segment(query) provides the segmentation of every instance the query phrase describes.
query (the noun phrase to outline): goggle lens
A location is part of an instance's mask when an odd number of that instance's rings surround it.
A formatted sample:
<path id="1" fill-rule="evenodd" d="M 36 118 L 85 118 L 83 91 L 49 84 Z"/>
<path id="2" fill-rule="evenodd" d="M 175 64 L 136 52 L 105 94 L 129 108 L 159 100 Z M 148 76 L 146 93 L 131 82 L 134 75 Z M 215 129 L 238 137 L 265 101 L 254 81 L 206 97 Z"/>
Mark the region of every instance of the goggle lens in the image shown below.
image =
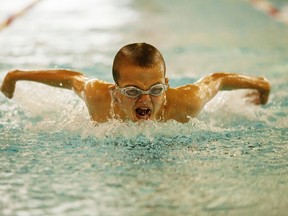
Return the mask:
<path id="1" fill-rule="evenodd" d="M 153 85 L 149 90 L 145 91 L 133 86 L 130 86 L 122 88 L 117 88 L 121 93 L 128 97 L 132 98 L 136 98 L 143 94 L 148 94 L 154 96 L 158 96 L 162 94 L 163 92 L 167 90 L 167 86 L 164 84 L 155 84 L 157 85 Z"/>

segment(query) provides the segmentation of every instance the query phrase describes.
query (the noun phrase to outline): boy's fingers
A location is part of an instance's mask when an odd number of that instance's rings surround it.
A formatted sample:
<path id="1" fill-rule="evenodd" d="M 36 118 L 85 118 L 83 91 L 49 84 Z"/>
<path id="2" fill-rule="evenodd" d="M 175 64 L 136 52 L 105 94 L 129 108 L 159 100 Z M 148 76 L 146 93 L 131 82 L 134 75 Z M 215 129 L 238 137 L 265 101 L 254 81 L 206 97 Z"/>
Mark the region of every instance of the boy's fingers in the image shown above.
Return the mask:
<path id="1" fill-rule="evenodd" d="M 261 104 L 261 100 L 260 97 L 261 97 L 257 91 L 252 91 L 248 93 L 245 95 L 245 96 L 249 102 L 254 104 L 257 105 Z"/>
<path id="2" fill-rule="evenodd" d="M 8 98 L 10 99 L 14 96 L 13 95 L 15 88 L 15 84 L 7 88 L 4 84 L 1 84 L 1 88 L 0 88 L 2 93 Z"/>
<path id="3" fill-rule="evenodd" d="M 259 92 L 259 95 L 261 104 L 266 104 L 268 101 L 269 95 L 269 91 L 268 93 L 266 92 Z"/>

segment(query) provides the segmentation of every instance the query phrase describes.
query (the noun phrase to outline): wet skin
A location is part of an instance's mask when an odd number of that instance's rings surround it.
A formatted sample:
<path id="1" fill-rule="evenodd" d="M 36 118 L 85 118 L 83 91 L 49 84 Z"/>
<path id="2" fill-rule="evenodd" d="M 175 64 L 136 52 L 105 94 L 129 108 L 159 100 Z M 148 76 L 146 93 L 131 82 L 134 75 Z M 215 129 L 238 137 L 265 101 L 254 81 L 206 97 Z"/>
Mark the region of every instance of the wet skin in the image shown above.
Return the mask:
<path id="1" fill-rule="evenodd" d="M 37 70 L 31 71 L 15 70 L 8 72 L 3 81 L 1 88 L 2 93 L 8 98 L 12 98 L 16 87 L 16 82 L 23 80 L 38 82 L 52 86 L 74 90 L 75 93 L 83 99 L 87 106 L 91 119 L 97 122 L 105 122 L 112 118 L 114 118 L 125 121 L 128 120 L 134 121 L 151 120 L 162 121 L 175 120 L 181 122 L 187 122 L 191 118 L 196 117 L 203 108 L 218 92 L 223 90 L 244 89 L 249 89 L 254 91 L 253 97 L 256 104 L 266 104 L 268 100 L 270 89 L 270 84 L 264 77 L 254 77 L 231 73 L 227 73 L 221 72 L 208 75 L 196 82 L 192 84 L 183 85 L 176 88 L 168 88 L 166 92 L 158 96 L 153 96 L 146 94 L 141 95 L 136 98 L 129 98 L 116 90 L 116 84 L 106 82 L 95 79 L 89 79 L 79 72 L 63 69 L 49 69 L 47 70 Z M 119 67 L 120 77 L 117 82 L 120 87 L 134 86 L 146 91 L 152 86 L 159 83 L 168 84 L 168 79 L 164 77 L 164 72 L 161 64 L 150 67 L 141 67 L 126 63 Z"/>
<path id="2" fill-rule="evenodd" d="M 134 121 L 145 120 L 160 120 L 163 116 L 163 109 L 166 99 L 166 92 L 164 92 L 158 96 L 154 96 L 147 94 L 143 94 L 136 98 L 131 98 L 126 96 L 121 93 L 116 89 L 116 84 L 111 89 L 113 92 L 114 107 L 115 113 L 118 113 L 119 117 L 123 119 Z M 118 70 L 122 72 L 118 81 L 118 86 L 121 88 L 125 87 L 132 86 L 136 87 L 142 90 L 148 90 L 152 86 L 159 83 L 168 84 L 168 79 L 165 79 L 164 74 L 163 68 L 160 64 L 153 67 L 147 68 L 137 66 L 129 64 L 121 65 Z"/>

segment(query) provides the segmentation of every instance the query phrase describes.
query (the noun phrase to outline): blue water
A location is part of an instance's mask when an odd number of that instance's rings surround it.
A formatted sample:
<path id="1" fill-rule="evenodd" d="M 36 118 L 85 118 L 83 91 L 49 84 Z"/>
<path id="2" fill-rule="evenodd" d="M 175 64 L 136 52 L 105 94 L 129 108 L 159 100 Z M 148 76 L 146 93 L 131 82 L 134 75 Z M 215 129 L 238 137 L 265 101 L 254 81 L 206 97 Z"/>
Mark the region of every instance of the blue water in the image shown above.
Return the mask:
<path id="1" fill-rule="evenodd" d="M 174 122 L 158 123 L 148 122 L 140 124 L 111 121 L 103 124 L 96 124 L 90 121 L 85 105 L 70 91 L 48 87 L 37 83 L 19 82 L 13 99 L 9 100 L 0 94 L 0 215 L 126 215 L 281 215 L 286 215 L 288 203 L 288 117 L 288 74 L 288 26 L 272 19 L 243 0 L 194 0 L 149 1 L 109 0 L 72 0 L 50 0 L 41 2 L 27 14 L 0 33 L 0 81 L 12 68 L 48 68 L 63 67 L 81 71 L 89 76 L 112 81 L 111 70 L 112 59 L 119 48 L 128 43 L 139 41 L 147 41 L 160 49 L 166 60 L 171 85 L 176 86 L 193 82 L 204 75 L 217 71 L 226 71 L 267 77 L 273 85 L 269 102 L 266 106 L 253 106 L 244 96 L 248 91 L 222 92 L 209 103 L 198 117 L 185 124 Z M 18 8 L 0 0 L 0 14 L 8 14 Z M 30 1 L 19 1 L 19 8 Z M 286 2 L 277 0 L 278 6 Z"/>

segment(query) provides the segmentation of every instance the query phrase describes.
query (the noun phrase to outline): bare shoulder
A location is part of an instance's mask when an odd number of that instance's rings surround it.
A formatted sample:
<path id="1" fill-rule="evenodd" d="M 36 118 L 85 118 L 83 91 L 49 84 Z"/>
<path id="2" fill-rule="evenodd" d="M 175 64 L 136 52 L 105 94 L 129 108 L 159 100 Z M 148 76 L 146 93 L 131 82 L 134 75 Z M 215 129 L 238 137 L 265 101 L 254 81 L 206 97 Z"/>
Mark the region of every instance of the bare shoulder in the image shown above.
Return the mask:
<path id="1" fill-rule="evenodd" d="M 178 121 L 184 122 L 189 120 L 188 116 L 189 117 L 196 117 L 201 110 L 203 106 L 202 107 L 201 92 L 199 86 L 194 84 L 188 84 L 190 85 L 186 85 L 175 88 L 169 88 L 166 95 L 167 97 L 166 111 L 167 115 L 167 119 L 174 119 Z"/>
<path id="2" fill-rule="evenodd" d="M 103 90 L 107 89 L 108 91 L 108 87 L 113 84 L 102 80 L 96 79 L 87 79 L 85 82 L 85 88 L 88 89 L 99 90 Z"/>
<path id="3" fill-rule="evenodd" d="M 194 103 L 198 101 L 198 98 L 202 96 L 198 95 L 200 94 L 200 88 L 198 85 L 192 84 L 187 84 L 189 85 L 185 85 L 175 88 L 169 88 L 167 92 L 167 103 L 170 103 L 176 106 L 180 105 L 187 106 L 193 106 Z"/>
<path id="4" fill-rule="evenodd" d="M 98 98 L 98 99 L 107 97 L 108 94 L 110 94 L 109 91 L 109 86 L 113 85 L 111 83 L 96 79 L 90 79 L 86 81 L 84 87 L 84 93 L 86 98 L 94 98 L 94 99 Z"/>
<path id="5" fill-rule="evenodd" d="M 109 115 L 111 103 L 111 97 L 110 93 L 109 88 L 112 84 L 107 82 L 96 79 L 90 79 L 85 82 L 85 83 L 83 91 L 81 96 L 84 100 L 88 108 L 89 112 L 90 115 L 93 120 L 100 122 L 106 121 L 110 114 Z"/>

